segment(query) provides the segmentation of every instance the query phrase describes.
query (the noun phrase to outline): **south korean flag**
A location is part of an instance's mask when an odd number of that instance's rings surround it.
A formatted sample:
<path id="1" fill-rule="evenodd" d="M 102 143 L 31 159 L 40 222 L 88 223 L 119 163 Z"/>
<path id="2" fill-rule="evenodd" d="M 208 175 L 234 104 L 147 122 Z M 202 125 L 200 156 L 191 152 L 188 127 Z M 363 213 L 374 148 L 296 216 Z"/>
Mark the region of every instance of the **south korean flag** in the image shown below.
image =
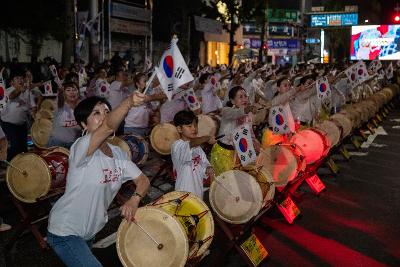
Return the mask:
<path id="1" fill-rule="evenodd" d="M 194 111 L 200 109 L 201 107 L 199 101 L 198 101 L 193 89 L 194 88 L 189 88 L 189 89 L 184 91 L 183 96 L 184 99 L 190 110 Z"/>
<path id="2" fill-rule="evenodd" d="M 332 93 L 331 94 L 331 90 L 327 77 L 320 77 L 316 82 L 316 87 L 318 99 L 321 103 L 328 107 L 330 106 Z"/>
<path id="3" fill-rule="evenodd" d="M 8 100 L 8 95 L 4 84 L 1 80 L 0 82 L 0 111 L 1 111 L 6 107 Z"/>
<path id="4" fill-rule="evenodd" d="M 248 123 L 237 128 L 233 131 L 233 137 L 234 145 L 242 166 L 246 166 L 247 165 L 255 162 L 256 160 L 256 154 L 253 143 L 251 135 L 250 126 L 249 127 Z"/>
<path id="5" fill-rule="evenodd" d="M 382 69 L 382 64 L 380 60 L 378 59 L 374 59 L 370 64 L 368 68 L 368 70 L 373 72 L 374 75 L 381 67 Z"/>
<path id="6" fill-rule="evenodd" d="M 103 81 L 99 83 L 97 87 L 97 95 L 103 97 L 107 98 L 109 96 L 110 92 L 110 88 L 109 84 L 105 81 Z"/>
<path id="7" fill-rule="evenodd" d="M 345 73 L 349 81 L 349 84 L 352 90 L 354 88 L 358 85 L 357 73 L 356 72 L 356 68 L 355 66 L 351 66 L 345 70 Z"/>
<path id="8" fill-rule="evenodd" d="M 273 132 L 279 134 L 284 134 L 292 132 L 296 131 L 295 130 L 295 125 L 293 117 L 290 108 L 289 104 L 285 104 L 287 105 L 281 105 L 272 107 L 269 114 L 269 124 L 272 128 Z"/>
<path id="9" fill-rule="evenodd" d="M 356 64 L 356 71 L 358 83 L 360 84 L 369 79 L 369 74 L 368 74 L 366 66 L 364 62 L 362 61 L 361 61 Z"/>
<path id="10" fill-rule="evenodd" d="M 43 85 L 44 91 L 43 96 L 53 96 L 54 94 L 53 95 L 52 85 L 51 81 L 46 81 Z"/>

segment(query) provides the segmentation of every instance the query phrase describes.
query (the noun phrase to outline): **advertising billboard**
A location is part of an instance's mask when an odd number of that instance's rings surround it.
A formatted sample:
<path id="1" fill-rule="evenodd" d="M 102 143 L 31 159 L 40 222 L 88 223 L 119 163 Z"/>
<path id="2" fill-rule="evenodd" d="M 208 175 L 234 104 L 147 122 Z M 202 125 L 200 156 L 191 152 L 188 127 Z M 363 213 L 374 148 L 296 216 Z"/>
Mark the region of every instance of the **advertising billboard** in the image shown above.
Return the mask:
<path id="1" fill-rule="evenodd" d="M 383 60 L 400 60 L 400 25 L 370 25 L 366 26 L 353 26 L 351 36 L 350 58 L 353 60 L 372 60 L 376 58 Z"/>
<path id="2" fill-rule="evenodd" d="M 357 25 L 358 23 L 358 13 L 326 13 L 324 14 L 311 14 L 310 19 L 310 26 L 313 27 L 332 27 L 337 26 L 335 27 Z"/>

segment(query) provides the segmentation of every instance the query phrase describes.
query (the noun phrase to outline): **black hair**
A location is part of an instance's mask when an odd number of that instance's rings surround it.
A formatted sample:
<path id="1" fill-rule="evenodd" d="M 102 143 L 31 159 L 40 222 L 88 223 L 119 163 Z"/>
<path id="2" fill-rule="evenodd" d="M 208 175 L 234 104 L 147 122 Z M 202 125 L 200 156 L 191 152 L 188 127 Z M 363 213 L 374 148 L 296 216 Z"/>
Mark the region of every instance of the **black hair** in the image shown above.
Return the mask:
<path id="1" fill-rule="evenodd" d="M 286 80 L 288 81 L 290 80 L 286 77 L 283 77 L 279 79 L 276 81 L 277 86 L 280 87 L 281 83 Z"/>
<path id="2" fill-rule="evenodd" d="M 197 125 L 198 119 L 196 115 L 193 111 L 183 110 L 182 110 L 175 114 L 173 121 L 176 127 L 185 125 L 189 125 L 193 123 L 194 122 L 196 122 Z"/>
<path id="3" fill-rule="evenodd" d="M 74 87 L 79 90 L 79 88 L 78 84 L 74 81 L 66 81 L 63 83 L 63 87 L 65 88 L 70 87 Z"/>
<path id="4" fill-rule="evenodd" d="M 201 75 L 199 79 L 200 84 L 204 84 L 205 82 L 208 78 L 208 76 L 209 78 L 211 74 L 209 73 L 205 73 Z"/>
<path id="5" fill-rule="evenodd" d="M 94 107 L 98 104 L 106 104 L 110 111 L 111 111 L 112 108 L 110 104 L 105 98 L 97 96 L 93 96 L 87 98 L 83 100 L 75 107 L 74 111 L 74 115 L 75 119 L 80 127 L 81 126 L 81 122 L 83 122 L 87 125 L 87 119 L 90 115 Z"/>
<path id="6" fill-rule="evenodd" d="M 233 100 L 236 96 L 236 95 L 240 90 L 244 90 L 244 91 L 246 90 L 242 87 L 240 86 L 236 86 L 234 87 L 229 90 L 229 95 L 228 93 L 229 99 L 230 100 Z M 230 101 L 228 101 L 226 104 L 226 106 L 231 107 L 233 107 L 233 103 Z"/>
<path id="7" fill-rule="evenodd" d="M 66 82 L 64 83 L 74 83 L 79 84 L 79 76 L 78 74 L 73 72 L 69 72 L 65 77 L 64 81 Z M 76 87 L 79 88 L 79 87 L 80 86 Z"/>

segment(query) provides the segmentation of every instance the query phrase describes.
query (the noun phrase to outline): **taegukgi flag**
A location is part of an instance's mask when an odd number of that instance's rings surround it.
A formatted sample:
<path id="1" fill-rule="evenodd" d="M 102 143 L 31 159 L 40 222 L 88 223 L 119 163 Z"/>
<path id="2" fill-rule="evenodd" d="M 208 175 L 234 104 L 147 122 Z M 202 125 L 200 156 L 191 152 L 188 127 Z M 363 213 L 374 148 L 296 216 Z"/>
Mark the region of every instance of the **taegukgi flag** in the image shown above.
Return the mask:
<path id="1" fill-rule="evenodd" d="M 194 80 L 194 79 L 186 64 L 182 55 L 177 45 L 178 39 L 174 37 L 171 41 L 170 47 L 166 50 L 161 58 L 160 62 L 158 67 L 155 67 L 156 73 L 161 86 L 164 92 L 167 96 L 170 101 L 173 94 L 176 89 L 185 84 L 189 82 Z"/>
<path id="2" fill-rule="evenodd" d="M 235 147 L 236 151 L 241 162 L 241 165 L 244 166 L 255 162 L 257 157 L 254 147 L 251 135 L 250 126 L 247 124 L 244 125 L 239 127 L 234 130 L 233 135 L 233 140 Z"/>

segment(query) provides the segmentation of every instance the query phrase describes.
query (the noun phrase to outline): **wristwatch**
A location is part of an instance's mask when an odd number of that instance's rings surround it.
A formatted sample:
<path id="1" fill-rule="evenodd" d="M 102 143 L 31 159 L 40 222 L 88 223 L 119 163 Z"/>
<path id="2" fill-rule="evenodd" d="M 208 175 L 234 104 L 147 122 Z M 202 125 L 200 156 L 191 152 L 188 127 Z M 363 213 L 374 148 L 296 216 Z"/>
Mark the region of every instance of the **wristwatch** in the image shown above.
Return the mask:
<path id="1" fill-rule="evenodd" d="M 143 196 L 137 192 L 135 192 L 131 195 L 133 196 L 131 197 L 138 196 L 140 200 L 144 197 Z"/>

